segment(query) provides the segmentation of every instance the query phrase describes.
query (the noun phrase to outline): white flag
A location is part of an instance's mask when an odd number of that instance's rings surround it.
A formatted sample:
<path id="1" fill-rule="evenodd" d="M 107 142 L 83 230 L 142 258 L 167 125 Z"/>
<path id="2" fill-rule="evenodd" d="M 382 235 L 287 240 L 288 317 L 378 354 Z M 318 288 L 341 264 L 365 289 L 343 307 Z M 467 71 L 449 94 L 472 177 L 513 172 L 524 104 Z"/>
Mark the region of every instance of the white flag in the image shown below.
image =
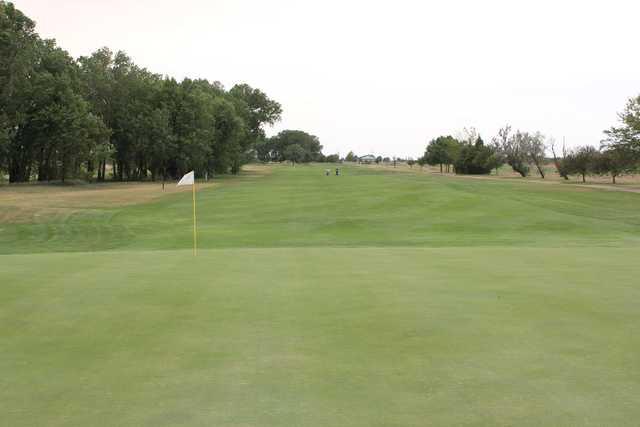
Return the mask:
<path id="1" fill-rule="evenodd" d="M 183 176 L 179 182 L 178 182 L 177 186 L 182 186 L 193 185 L 194 183 L 194 171 L 191 171 Z"/>

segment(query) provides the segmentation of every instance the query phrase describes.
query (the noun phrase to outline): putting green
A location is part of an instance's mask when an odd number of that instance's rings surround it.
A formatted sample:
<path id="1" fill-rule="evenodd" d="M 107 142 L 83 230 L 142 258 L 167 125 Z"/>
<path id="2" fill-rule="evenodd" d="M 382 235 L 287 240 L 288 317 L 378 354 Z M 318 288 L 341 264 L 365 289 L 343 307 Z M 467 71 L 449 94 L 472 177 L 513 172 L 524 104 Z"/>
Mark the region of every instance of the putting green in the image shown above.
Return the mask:
<path id="1" fill-rule="evenodd" d="M 507 425 L 633 425 L 640 415 L 639 312 L 640 297 L 638 252 L 640 195 L 575 189 L 567 186 L 504 183 L 378 172 L 363 168 L 346 169 L 344 177 L 323 177 L 323 167 L 275 168 L 270 175 L 229 179 L 199 195 L 202 249 L 195 259 L 189 249 L 189 193 L 140 205 L 79 212 L 51 222 L 0 225 L 0 250 L 7 255 L 0 256 L 0 425 Z"/>

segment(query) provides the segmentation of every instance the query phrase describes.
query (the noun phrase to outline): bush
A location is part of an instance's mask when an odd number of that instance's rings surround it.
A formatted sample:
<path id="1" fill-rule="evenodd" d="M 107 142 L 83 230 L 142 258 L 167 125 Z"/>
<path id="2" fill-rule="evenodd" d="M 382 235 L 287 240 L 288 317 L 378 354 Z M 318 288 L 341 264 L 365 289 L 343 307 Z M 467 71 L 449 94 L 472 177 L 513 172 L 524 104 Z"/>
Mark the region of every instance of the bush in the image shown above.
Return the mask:
<path id="1" fill-rule="evenodd" d="M 461 149 L 458 157 L 455 162 L 455 170 L 456 174 L 489 174 L 495 168 L 499 166 L 499 157 L 493 147 L 485 146 L 482 139 L 479 136 L 474 145 L 464 144 Z"/>

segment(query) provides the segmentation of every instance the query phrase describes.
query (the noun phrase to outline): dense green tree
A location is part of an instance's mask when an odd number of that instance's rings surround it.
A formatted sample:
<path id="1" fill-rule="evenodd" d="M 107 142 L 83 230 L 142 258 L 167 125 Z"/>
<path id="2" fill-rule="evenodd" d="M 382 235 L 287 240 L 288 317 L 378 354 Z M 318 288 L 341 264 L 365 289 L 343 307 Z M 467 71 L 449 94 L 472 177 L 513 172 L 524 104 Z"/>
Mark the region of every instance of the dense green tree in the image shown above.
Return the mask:
<path id="1" fill-rule="evenodd" d="M 106 131 L 99 118 L 91 114 L 88 104 L 80 92 L 80 81 L 77 63 L 51 40 L 42 40 L 33 35 L 27 49 L 29 54 L 18 69 L 7 69 L 9 74 L 3 81 L 7 83 L 4 89 L 11 94 L 10 99 L 1 101 L 2 114 L 11 130 L 7 132 L 6 151 L 10 182 L 26 182 L 36 173 L 38 180 L 60 179 L 64 181 L 70 175 L 77 176 L 85 162 L 89 162 L 96 139 L 102 138 Z M 20 39 L 19 32 L 21 27 L 3 26 L 3 43 L 12 39 Z M 6 17 L 13 16 L 21 22 L 28 22 L 9 4 L 1 4 L 3 22 Z M 12 116 L 18 120 L 11 120 Z"/>
<path id="2" fill-rule="evenodd" d="M 230 89 L 229 94 L 240 107 L 238 111 L 240 115 L 245 121 L 252 144 L 259 139 L 265 137 L 263 125 L 272 125 L 279 121 L 282 113 L 281 105 L 277 102 L 268 98 L 265 93 L 246 84 L 239 84 Z"/>
<path id="3" fill-rule="evenodd" d="M 154 181 L 160 176 L 164 182 L 167 174 L 166 171 L 168 162 L 176 153 L 174 136 L 172 132 L 170 121 L 170 111 L 166 108 L 157 108 L 152 110 L 149 114 L 140 118 L 142 146 L 145 154 L 146 163 L 143 167 L 148 168 Z"/>
<path id="4" fill-rule="evenodd" d="M 614 145 L 607 148 L 596 156 L 595 156 L 593 168 L 594 172 L 603 175 L 609 175 L 612 179 L 612 183 L 616 184 L 617 177 L 627 174 L 636 172 L 639 168 L 633 152 L 628 146 L 622 145 Z"/>
<path id="5" fill-rule="evenodd" d="M 479 135 L 474 143 L 464 142 L 461 146 L 459 154 L 455 162 L 455 172 L 458 174 L 489 174 L 493 169 L 497 167 L 497 157 L 492 146 L 487 146 Z"/>
<path id="6" fill-rule="evenodd" d="M 113 53 L 106 47 L 95 52 L 89 57 L 82 57 L 78 59 L 82 84 L 82 93 L 89 104 L 92 112 L 103 121 L 108 133 L 95 147 L 95 160 L 97 164 L 97 178 L 100 182 L 106 179 L 107 162 L 111 161 L 115 152 L 115 148 L 111 138 L 114 123 L 113 119 L 112 104 L 114 85 L 114 77 L 112 72 L 113 60 Z"/>
<path id="7" fill-rule="evenodd" d="M 219 82 L 186 79 L 181 82 L 162 77 L 138 66 L 123 52 L 113 52 L 105 47 L 76 61 L 51 41 L 43 41 L 37 36 L 34 23 L 10 3 L 0 0 L 0 172 L 8 171 L 11 181 L 26 181 L 36 174 L 39 180 L 60 179 L 71 177 L 105 180 L 109 169 L 113 178 L 119 180 L 156 179 L 161 176 L 175 178 L 193 168 L 200 174 L 238 172 L 243 164 L 257 157 L 263 160 L 282 160 L 282 146 L 274 146 L 264 137 L 264 127 L 280 120 L 281 106 L 261 91 L 246 84 L 237 85 L 227 92 Z M 275 140 L 286 144 L 299 143 L 305 151 L 301 161 L 324 160 L 317 138 L 303 132 Z"/>
<path id="8" fill-rule="evenodd" d="M 8 169 L 8 156 L 10 147 L 9 130 L 6 117 L 0 115 L 0 182 L 4 179 L 3 175 L 3 171 Z"/>
<path id="9" fill-rule="evenodd" d="M 270 138 L 270 149 L 269 156 L 275 161 L 279 161 L 292 160 L 287 157 L 286 151 L 289 146 L 298 145 L 303 151 L 299 159 L 296 159 L 296 162 L 309 162 L 322 160 L 322 146 L 318 138 L 303 131 L 297 130 L 285 130 Z"/>
<path id="10" fill-rule="evenodd" d="M 628 153 L 632 154 L 636 159 L 640 159 L 640 95 L 639 95 L 628 100 L 623 112 L 619 114 L 621 125 L 617 127 L 613 127 L 605 132 L 607 136 L 607 142 L 611 145 L 621 147 Z"/>
<path id="11" fill-rule="evenodd" d="M 433 166 L 438 165 L 440 166 L 440 173 L 443 173 L 443 166 L 446 166 L 446 171 L 449 172 L 451 165 L 455 163 L 460 151 L 460 142 L 451 136 L 440 136 L 429 143 L 423 157 L 426 163 Z"/>
<path id="12" fill-rule="evenodd" d="M 283 152 L 283 156 L 285 160 L 291 161 L 293 164 L 301 162 L 304 158 L 305 154 L 305 149 L 301 145 L 297 144 L 291 144 L 286 147 Z"/>
<path id="13" fill-rule="evenodd" d="M 330 163 L 338 163 L 340 160 L 340 158 L 338 154 L 330 154 L 332 155 L 327 155 L 325 158 L 325 162 Z"/>
<path id="14" fill-rule="evenodd" d="M 597 165 L 599 153 L 597 149 L 591 146 L 582 146 L 571 151 L 564 159 L 566 169 L 569 174 L 582 176 L 582 182 L 586 182 L 586 176 L 597 172 Z"/>
<path id="15" fill-rule="evenodd" d="M 244 131 L 235 135 L 237 145 L 234 146 L 231 170 L 234 174 L 238 172 L 242 163 L 248 161 L 248 153 L 261 141 L 265 139 L 265 135 L 264 126 L 274 124 L 280 120 L 282 109 L 279 103 L 271 99 L 259 89 L 253 88 L 247 84 L 240 84 L 233 86 L 229 92 L 229 97 L 235 106 L 235 114 L 239 116 L 243 122 Z"/>
<path id="16" fill-rule="evenodd" d="M 244 157 L 249 147 L 242 144 L 245 140 L 245 125 L 241 117 L 237 115 L 237 112 L 233 103 L 226 99 L 220 98 L 216 98 L 213 103 L 213 109 L 214 129 L 212 149 L 213 159 L 213 168 L 212 172 L 221 173 L 231 172 L 235 174 L 239 173 L 241 165 L 247 161 Z"/>
<path id="17" fill-rule="evenodd" d="M 0 166 L 8 171 L 12 182 L 28 180 L 31 172 L 30 168 L 33 154 L 30 146 L 24 147 L 19 139 L 18 134 L 28 118 L 25 112 L 29 104 L 25 98 L 25 92 L 29 90 L 30 85 L 29 78 L 32 74 L 38 57 L 38 47 L 41 42 L 35 31 L 35 23 L 10 3 L 0 0 L 0 154 Z"/>

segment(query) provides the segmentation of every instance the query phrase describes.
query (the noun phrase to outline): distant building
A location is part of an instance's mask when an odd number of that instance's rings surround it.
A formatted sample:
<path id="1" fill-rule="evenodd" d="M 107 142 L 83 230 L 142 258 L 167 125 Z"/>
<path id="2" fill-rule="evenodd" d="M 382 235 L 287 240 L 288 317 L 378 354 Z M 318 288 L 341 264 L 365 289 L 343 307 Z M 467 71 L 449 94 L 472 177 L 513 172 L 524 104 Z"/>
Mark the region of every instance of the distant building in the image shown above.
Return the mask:
<path id="1" fill-rule="evenodd" d="M 369 154 L 361 157 L 358 159 L 360 163 L 370 164 L 371 163 L 375 163 L 376 159 L 377 158 L 373 155 Z"/>

